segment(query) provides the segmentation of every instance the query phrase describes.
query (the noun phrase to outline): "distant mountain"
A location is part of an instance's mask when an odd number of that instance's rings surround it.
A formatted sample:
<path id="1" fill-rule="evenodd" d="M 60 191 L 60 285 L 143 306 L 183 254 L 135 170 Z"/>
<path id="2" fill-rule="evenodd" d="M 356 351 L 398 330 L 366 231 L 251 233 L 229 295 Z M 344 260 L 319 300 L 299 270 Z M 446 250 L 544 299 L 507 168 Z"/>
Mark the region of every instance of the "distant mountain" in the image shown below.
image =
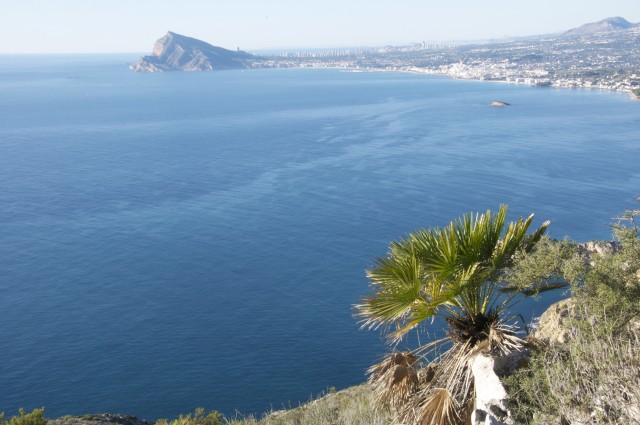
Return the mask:
<path id="1" fill-rule="evenodd" d="M 597 22 L 585 24 L 577 28 L 572 29 L 566 32 L 565 35 L 577 35 L 592 34 L 598 32 L 608 31 L 623 30 L 635 27 L 640 27 L 640 24 L 636 23 L 636 24 L 628 22 L 627 20 L 621 17 L 610 17 Z"/>
<path id="2" fill-rule="evenodd" d="M 204 71 L 249 68 L 260 58 L 242 51 L 233 51 L 212 45 L 200 40 L 174 33 L 169 31 L 165 36 L 157 40 L 154 46 L 152 54 L 141 58 L 134 64 L 129 67 L 136 72 L 191 71 Z"/>

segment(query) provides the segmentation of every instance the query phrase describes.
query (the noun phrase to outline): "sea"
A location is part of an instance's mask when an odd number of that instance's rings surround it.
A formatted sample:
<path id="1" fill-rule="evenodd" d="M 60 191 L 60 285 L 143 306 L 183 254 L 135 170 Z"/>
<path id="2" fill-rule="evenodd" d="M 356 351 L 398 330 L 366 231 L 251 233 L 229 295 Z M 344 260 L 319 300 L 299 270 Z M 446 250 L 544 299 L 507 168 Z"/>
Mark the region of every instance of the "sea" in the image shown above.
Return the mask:
<path id="1" fill-rule="evenodd" d="M 8 414 L 44 406 L 48 417 L 103 412 L 124 413 L 148 419 L 172 418 L 198 407 L 243 415 L 294 406 L 333 388 L 340 389 L 364 382 L 366 369 L 391 348 L 379 332 L 361 330 L 351 307 L 371 292 L 364 271 L 386 253 L 390 242 L 421 228 L 443 225 L 467 212 L 482 212 L 508 203 L 510 220 L 535 213 L 534 226 L 551 219 L 550 236 L 580 241 L 611 238 L 610 222 L 626 209 L 637 208 L 640 191 L 640 103 L 623 93 L 530 87 L 394 72 L 356 72 L 334 69 L 275 69 L 188 73 L 136 74 L 127 68 L 137 57 L 130 55 L 0 56 L 0 410 Z M 529 321 L 567 293 L 557 292 L 520 306 Z M 489 107 L 496 100 L 508 102 L 509 107 Z"/>

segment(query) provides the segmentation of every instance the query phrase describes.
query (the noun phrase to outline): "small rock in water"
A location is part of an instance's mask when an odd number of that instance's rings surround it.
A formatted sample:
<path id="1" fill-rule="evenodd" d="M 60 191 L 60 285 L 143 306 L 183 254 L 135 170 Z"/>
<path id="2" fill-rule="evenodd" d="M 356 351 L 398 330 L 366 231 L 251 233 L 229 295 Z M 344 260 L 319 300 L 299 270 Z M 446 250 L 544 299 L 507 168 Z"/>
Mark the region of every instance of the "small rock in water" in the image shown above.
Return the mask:
<path id="1" fill-rule="evenodd" d="M 489 106 L 498 107 L 500 107 L 509 106 L 510 104 L 506 102 L 502 101 L 492 101 Z"/>

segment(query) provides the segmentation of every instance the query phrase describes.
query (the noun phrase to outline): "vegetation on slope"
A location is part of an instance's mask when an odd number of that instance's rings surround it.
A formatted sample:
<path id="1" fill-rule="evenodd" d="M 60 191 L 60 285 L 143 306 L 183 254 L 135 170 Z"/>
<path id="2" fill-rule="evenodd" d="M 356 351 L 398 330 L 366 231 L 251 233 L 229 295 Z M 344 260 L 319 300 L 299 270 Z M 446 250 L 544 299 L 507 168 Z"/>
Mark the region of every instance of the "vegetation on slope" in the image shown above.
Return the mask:
<path id="1" fill-rule="evenodd" d="M 586 261 L 574 255 L 579 246 L 567 242 L 546 244 L 543 252 L 525 266 L 530 270 L 546 270 L 563 277 L 571 283 L 573 317 L 569 317 L 570 340 L 565 344 L 554 344 L 534 354 L 528 367 L 520 370 L 508 380 L 513 415 L 519 424 L 567 423 L 622 424 L 640 424 L 640 243 L 638 228 L 634 220 L 640 211 L 629 211 L 613 227 L 617 245 L 588 256 Z"/>
<path id="2" fill-rule="evenodd" d="M 372 401 L 372 390 L 369 385 L 365 384 L 340 391 L 332 390 L 316 399 L 295 408 L 270 412 L 259 418 L 250 416 L 231 418 L 226 418 L 214 411 L 206 414 L 203 409 L 196 409 L 195 414 L 183 415 L 173 421 L 159 420 L 155 425 L 328 425 L 388 425 L 391 419 L 389 412 L 383 409 L 374 409 Z"/>
<path id="3" fill-rule="evenodd" d="M 35 409 L 31 413 L 26 413 L 23 409 L 19 409 L 19 416 L 14 416 L 6 420 L 3 413 L 0 413 L 0 425 L 46 425 L 47 421 L 44 417 L 44 408 Z"/>
<path id="4" fill-rule="evenodd" d="M 220 412 L 214 411 L 207 412 L 201 408 L 196 409 L 192 414 L 182 415 L 173 420 L 159 419 L 154 425 L 327 425 L 388 425 L 391 420 L 390 413 L 383 409 L 377 409 L 373 407 L 372 398 L 372 388 L 366 384 L 339 391 L 332 390 L 314 400 L 295 408 L 269 412 L 259 418 L 252 416 L 244 416 L 238 415 L 234 418 L 224 417 Z M 153 425 L 152 423 L 129 416 L 107 414 L 78 416 L 74 417 L 68 416 L 53 420 L 44 419 L 44 409 L 36 409 L 30 413 L 26 413 L 21 408 L 19 416 L 15 416 L 5 420 L 0 412 L 0 425 L 59 425 Z"/>
<path id="5" fill-rule="evenodd" d="M 251 417 L 229 421 L 229 425 L 324 425 L 328 424 L 335 425 L 388 425 L 392 419 L 388 410 L 374 408 L 372 401 L 373 394 L 370 385 L 366 384 L 331 393 L 294 409 L 272 412 L 261 419 Z"/>

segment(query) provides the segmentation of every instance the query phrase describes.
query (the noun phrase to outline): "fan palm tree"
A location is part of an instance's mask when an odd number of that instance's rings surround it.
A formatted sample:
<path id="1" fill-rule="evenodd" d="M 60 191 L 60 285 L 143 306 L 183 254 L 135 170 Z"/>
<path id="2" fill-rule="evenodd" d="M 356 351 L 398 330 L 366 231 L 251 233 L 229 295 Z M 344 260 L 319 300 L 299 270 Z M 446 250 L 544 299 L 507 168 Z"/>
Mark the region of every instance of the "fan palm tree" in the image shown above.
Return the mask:
<path id="1" fill-rule="evenodd" d="M 534 215 L 506 224 L 507 206 L 503 204 L 496 213 L 468 214 L 444 227 L 417 231 L 396 242 L 392 242 L 387 256 L 376 260 L 375 265 L 367 272 L 374 294 L 355 307 L 356 313 L 363 321 L 363 328 L 383 328 L 392 343 L 396 345 L 411 331 L 434 323 L 432 319 L 442 317 L 448 327 L 445 338 L 429 342 L 410 352 L 393 354 L 370 370 L 370 380 L 376 389 L 377 401 L 393 405 L 399 413 L 401 423 L 446 424 L 468 422 L 463 417 L 473 404 L 473 384 L 469 363 L 480 351 L 504 355 L 522 347 L 522 340 L 516 336 L 511 317 L 505 315 L 518 299 L 517 291 L 507 286 L 503 279 L 516 256 L 530 252 L 546 231 L 550 222 L 545 222 L 531 234 L 527 233 Z M 527 287 L 526 295 L 557 287 L 558 283 Z M 428 368 L 420 367 L 416 357 L 431 359 Z"/>

